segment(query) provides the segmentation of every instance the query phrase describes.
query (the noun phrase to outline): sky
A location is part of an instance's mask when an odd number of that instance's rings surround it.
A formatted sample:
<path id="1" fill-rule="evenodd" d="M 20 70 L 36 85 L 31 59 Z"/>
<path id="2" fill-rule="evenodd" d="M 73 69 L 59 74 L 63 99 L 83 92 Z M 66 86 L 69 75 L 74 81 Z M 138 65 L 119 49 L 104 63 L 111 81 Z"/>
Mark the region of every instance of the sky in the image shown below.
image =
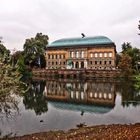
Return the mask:
<path id="1" fill-rule="evenodd" d="M 138 27 L 139 22 L 140 18 L 140 0 L 0 0 L 0 35 L 3 39 L 2 40 L 5 46 L 12 51 L 15 47 L 16 50 L 22 50 L 26 39 L 33 37 L 35 37 L 36 33 L 42 33 L 49 36 L 49 43 L 50 43 L 58 39 L 65 38 L 81 37 L 81 33 L 83 33 L 87 36 L 94 36 L 103 35 L 108 37 L 116 44 L 117 52 L 121 51 L 121 44 L 124 42 L 131 42 L 131 45 L 135 47 L 140 48 L 140 37 Z"/>

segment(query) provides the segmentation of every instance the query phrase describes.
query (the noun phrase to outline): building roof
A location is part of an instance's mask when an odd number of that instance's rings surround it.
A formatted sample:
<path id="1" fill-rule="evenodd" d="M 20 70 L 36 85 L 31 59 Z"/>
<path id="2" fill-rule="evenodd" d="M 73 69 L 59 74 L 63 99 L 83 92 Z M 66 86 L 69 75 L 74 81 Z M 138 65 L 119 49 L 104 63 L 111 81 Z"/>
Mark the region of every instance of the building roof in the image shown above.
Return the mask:
<path id="1" fill-rule="evenodd" d="M 67 46 L 78 46 L 83 45 L 81 46 L 86 45 L 96 45 L 103 44 L 101 45 L 107 44 L 111 44 L 113 43 L 108 37 L 104 36 L 94 36 L 96 37 L 91 37 L 77 38 L 72 38 L 60 39 L 55 41 L 51 43 L 48 47 L 52 47 Z"/>

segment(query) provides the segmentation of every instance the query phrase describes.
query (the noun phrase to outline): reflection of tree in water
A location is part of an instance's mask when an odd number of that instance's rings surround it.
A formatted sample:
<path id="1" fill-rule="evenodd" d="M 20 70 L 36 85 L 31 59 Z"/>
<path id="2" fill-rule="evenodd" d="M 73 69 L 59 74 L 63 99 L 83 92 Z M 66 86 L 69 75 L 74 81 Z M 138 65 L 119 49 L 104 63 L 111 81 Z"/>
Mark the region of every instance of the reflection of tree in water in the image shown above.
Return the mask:
<path id="1" fill-rule="evenodd" d="M 19 108 L 18 110 L 18 98 L 17 100 L 16 95 L 10 94 L 11 93 L 7 94 L 4 94 L 0 95 L 0 119 L 4 119 L 3 118 L 9 119 L 14 118 L 14 117 L 18 112 Z"/>
<path id="2" fill-rule="evenodd" d="M 6 122 L 3 120 L 7 120 L 8 121 L 10 119 L 15 119 L 16 115 L 20 114 L 19 113 L 18 102 L 19 102 L 18 100 L 18 96 L 16 95 L 10 94 L 12 93 L 8 93 L 6 94 L 1 94 L 0 97 L 0 121 L 2 122 Z M 0 138 L 3 134 L 4 130 L 0 129 Z M 8 137 L 13 134 L 11 133 L 7 135 L 4 137 Z"/>
<path id="3" fill-rule="evenodd" d="M 119 83 L 117 88 L 120 92 L 122 96 L 122 104 L 124 107 L 127 106 L 131 105 L 136 106 L 140 104 L 140 93 L 139 95 L 140 91 L 136 90 L 134 87 L 134 83 L 130 81 L 131 82 L 128 81 L 123 82 Z"/>
<path id="4" fill-rule="evenodd" d="M 36 115 L 41 115 L 41 114 L 46 112 L 48 111 L 47 100 L 43 93 L 45 88 L 46 82 L 44 81 L 32 81 L 30 84 L 31 87 L 30 87 L 29 91 L 25 94 L 23 98 L 23 102 L 25 106 L 26 109 L 31 109 L 35 111 Z"/>

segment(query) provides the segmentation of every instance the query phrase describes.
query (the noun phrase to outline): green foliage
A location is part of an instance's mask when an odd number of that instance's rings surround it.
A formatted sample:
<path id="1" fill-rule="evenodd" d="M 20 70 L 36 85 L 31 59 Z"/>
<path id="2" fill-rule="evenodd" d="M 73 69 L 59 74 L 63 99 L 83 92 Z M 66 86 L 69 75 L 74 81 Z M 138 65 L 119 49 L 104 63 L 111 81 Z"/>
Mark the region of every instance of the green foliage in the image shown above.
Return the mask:
<path id="1" fill-rule="evenodd" d="M 140 50 L 137 48 L 131 48 L 133 49 L 129 49 L 127 52 L 127 53 L 132 59 L 132 68 L 135 69 L 136 69 L 137 62 L 140 61 Z"/>
<path id="2" fill-rule="evenodd" d="M 123 54 L 121 57 L 120 61 L 118 65 L 118 66 L 122 71 L 122 76 L 125 76 L 126 77 L 132 74 L 132 63 L 131 65 L 132 60 L 130 56 L 126 54 Z"/>
<path id="3" fill-rule="evenodd" d="M 123 54 L 127 53 L 128 50 L 132 49 L 131 43 L 129 42 L 125 43 L 125 41 L 122 45 L 122 53 L 125 53 Z"/>
<path id="4" fill-rule="evenodd" d="M 20 74 L 24 75 L 26 71 L 26 68 L 24 62 L 24 57 L 21 55 L 20 54 L 17 64 L 17 70 L 18 70 Z"/>
<path id="5" fill-rule="evenodd" d="M 0 40 L 0 119 L 5 118 L 13 118 L 16 113 L 18 113 L 18 98 L 15 98 L 19 96 L 20 96 L 26 92 L 27 92 L 28 89 L 26 84 L 21 81 L 20 80 L 21 76 L 22 76 L 17 69 L 17 65 L 11 65 L 11 60 L 10 51 L 6 49 L 6 48 L 2 43 Z M 22 63 L 20 62 L 20 67 Z"/>
<path id="6" fill-rule="evenodd" d="M 16 67 L 13 67 L 9 64 L 8 63 L 6 64 L 1 61 L 0 62 L 0 94 L 0 120 L 3 116 L 3 115 L 7 118 L 12 118 L 14 115 L 16 110 L 17 113 L 18 111 L 18 102 L 17 98 L 14 97 L 19 96 L 20 96 L 26 92 L 27 92 L 28 89 L 26 84 L 20 81 L 21 76 L 19 72 L 18 72 Z"/>
<path id="7" fill-rule="evenodd" d="M 7 49 L 6 48 L 2 43 L 0 40 L 0 61 L 5 62 L 3 63 L 7 63 L 10 53 L 11 52 Z"/>
<path id="8" fill-rule="evenodd" d="M 35 37 L 36 38 L 26 39 L 23 49 L 24 49 L 25 64 L 27 64 L 32 67 L 35 66 L 41 66 L 41 67 L 45 64 L 43 63 L 44 64 L 40 63 L 45 61 L 42 61 L 45 59 L 44 55 L 46 47 L 48 43 L 48 39 L 49 39 L 47 35 L 42 35 L 42 33 L 37 33 Z"/>
<path id="9" fill-rule="evenodd" d="M 0 95 L 2 94 L 6 94 L 11 93 L 20 94 L 24 92 L 24 88 L 22 88 L 27 86 L 22 82 L 20 80 L 21 76 L 19 72 L 15 69 L 17 68 L 14 68 L 8 64 L 6 64 L 0 63 L 0 82 L 1 80 L 0 85 Z"/>
<path id="10" fill-rule="evenodd" d="M 137 90 L 140 90 L 140 74 L 135 77 L 136 78 L 136 82 L 135 87 Z"/>
<path id="11" fill-rule="evenodd" d="M 123 43 L 122 46 L 122 55 L 129 55 L 127 56 L 131 57 L 131 63 L 133 72 L 137 72 L 138 71 L 137 66 L 138 62 L 140 62 L 140 49 L 136 48 L 133 48 L 130 43 L 126 42 L 128 43 Z"/>
<path id="12" fill-rule="evenodd" d="M 128 81 L 120 81 L 120 82 L 116 84 L 116 89 L 119 90 L 117 91 L 121 93 L 122 97 L 122 104 L 125 108 L 125 106 L 131 106 L 129 105 L 133 106 L 131 105 L 136 106 L 140 104 L 139 100 L 140 102 L 140 97 L 139 93 L 140 91 L 135 88 L 134 83 L 133 81 L 129 80 L 130 81 L 126 80 Z"/>
<path id="13" fill-rule="evenodd" d="M 121 55 L 117 53 L 116 56 L 116 65 L 117 67 L 119 63 L 121 58 Z"/>
<path id="14" fill-rule="evenodd" d="M 16 51 L 15 53 L 11 55 L 11 61 L 13 62 L 11 62 L 13 66 L 15 66 L 22 55 L 24 57 L 23 52 L 24 51 Z M 24 58 L 23 58 L 23 59 L 24 59 Z"/>

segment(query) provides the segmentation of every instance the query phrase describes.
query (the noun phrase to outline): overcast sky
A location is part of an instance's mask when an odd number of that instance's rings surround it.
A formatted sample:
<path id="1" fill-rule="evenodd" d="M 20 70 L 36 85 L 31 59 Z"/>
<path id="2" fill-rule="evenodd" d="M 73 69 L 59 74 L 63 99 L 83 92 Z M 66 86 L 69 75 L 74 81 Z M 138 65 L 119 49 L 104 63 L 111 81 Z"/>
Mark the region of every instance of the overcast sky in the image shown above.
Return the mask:
<path id="1" fill-rule="evenodd" d="M 4 45 L 9 49 L 16 48 L 18 50 L 22 50 L 25 39 L 33 37 L 39 32 L 41 32 L 49 36 L 49 42 L 55 41 L 57 39 L 73 37 L 81 37 L 81 33 L 85 33 L 86 36 L 104 35 L 110 38 L 116 45 L 119 52 L 121 49 L 121 44 L 124 42 L 130 42 L 134 46 L 140 48 L 140 36 L 138 36 L 138 25 L 140 18 L 140 0 L 0 0 L 0 34 L 3 38 Z"/>

